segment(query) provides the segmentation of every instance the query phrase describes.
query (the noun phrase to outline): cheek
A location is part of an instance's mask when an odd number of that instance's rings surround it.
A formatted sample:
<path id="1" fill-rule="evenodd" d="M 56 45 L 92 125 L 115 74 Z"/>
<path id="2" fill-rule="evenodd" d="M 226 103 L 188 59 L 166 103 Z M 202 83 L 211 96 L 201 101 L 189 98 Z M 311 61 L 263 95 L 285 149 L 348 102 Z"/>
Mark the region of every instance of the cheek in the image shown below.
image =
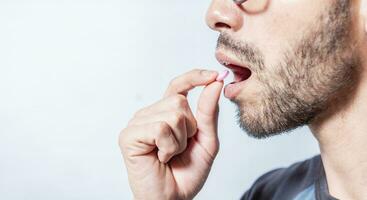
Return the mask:
<path id="1" fill-rule="evenodd" d="M 260 49 L 263 54 L 266 67 L 271 68 L 276 65 L 284 59 L 284 52 L 291 50 L 291 47 L 296 46 L 297 42 L 308 32 L 314 23 L 318 22 L 318 18 L 325 9 L 325 6 L 329 4 L 329 0 L 281 0 L 277 1 L 272 1 L 267 11 L 258 15 L 244 16 L 247 19 L 242 31 L 243 39 L 252 43 Z"/>

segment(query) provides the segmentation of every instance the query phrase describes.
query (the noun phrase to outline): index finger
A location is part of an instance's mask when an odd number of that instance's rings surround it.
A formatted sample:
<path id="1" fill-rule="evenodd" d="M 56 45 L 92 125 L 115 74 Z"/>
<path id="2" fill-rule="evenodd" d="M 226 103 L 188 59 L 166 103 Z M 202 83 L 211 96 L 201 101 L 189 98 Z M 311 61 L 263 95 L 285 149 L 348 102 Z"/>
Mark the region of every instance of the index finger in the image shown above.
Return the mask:
<path id="1" fill-rule="evenodd" d="M 209 84 L 215 81 L 218 74 L 216 71 L 205 70 L 201 69 L 195 69 L 193 70 L 188 72 L 182 75 L 177 77 L 171 81 L 164 95 L 164 97 L 171 96 L 169 95 L 181 94 L 186 96 L 188 92 L 189 91 L 194 88 L 198 86 L 204 86 Z"/>

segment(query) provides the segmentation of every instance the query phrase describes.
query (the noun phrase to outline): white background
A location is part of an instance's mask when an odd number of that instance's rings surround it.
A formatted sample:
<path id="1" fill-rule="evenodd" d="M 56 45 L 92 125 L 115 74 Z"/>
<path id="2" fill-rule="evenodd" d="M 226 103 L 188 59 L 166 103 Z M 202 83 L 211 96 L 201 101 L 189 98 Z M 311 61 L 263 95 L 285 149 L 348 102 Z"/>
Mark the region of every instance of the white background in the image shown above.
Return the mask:
<path id="1" fill-rule="evenodd" d="M 0 199 L 11 200 L 32 199 L 36 200 L 81 199 L 132 199 L 125 170 L 117 143 L 118 134 L 135 111 L 158 100 L 170 79 L 193 68 L 223 69 L 214 59 L 214 49 L 218 35 L 207 28 L 203 19 L 210 0 L 190 0 L 180 1 L 164 0 L 158 1 L 144 0 L 140 1 L 114 0 L 67 0 L 63 1 L 39 0 L 0 0 Z M 235 106 L 223 97 L 220 103 L 221 108 L 219 130 L 221 149 L 207 182 L 196 199 L 238 199 L 257 177 L 271 169 L 288 165 L 315 155 L 318 151 L 317 144 L 307 128 L 299 129 L 293 133 L 261 141 L 250 138 L 237 127 L 235 119 Z M 190 95 L 190 103 L 195 107 L 196 99 L 201 89 L 197 89 Z"/>

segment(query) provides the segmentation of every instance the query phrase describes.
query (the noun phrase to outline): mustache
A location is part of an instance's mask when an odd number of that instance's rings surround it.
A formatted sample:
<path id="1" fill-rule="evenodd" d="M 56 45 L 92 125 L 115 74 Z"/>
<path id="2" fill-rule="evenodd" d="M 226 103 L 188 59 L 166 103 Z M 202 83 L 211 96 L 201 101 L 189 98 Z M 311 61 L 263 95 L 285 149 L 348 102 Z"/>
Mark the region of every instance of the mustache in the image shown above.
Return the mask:
<path id="1" fill-rule="evenodd" d="M 218 38 L 217 43 L 216 49 L 224 49 L 233 53 L 244 63 L 249 63 L 247 64 L 255 65 L 257 69 L 262 70 L 264 69 L 264 57 L 260 50 L 255 46 L 254 45 L 247 42 L 235 40 L 227 33 L 221 33 Z"/>

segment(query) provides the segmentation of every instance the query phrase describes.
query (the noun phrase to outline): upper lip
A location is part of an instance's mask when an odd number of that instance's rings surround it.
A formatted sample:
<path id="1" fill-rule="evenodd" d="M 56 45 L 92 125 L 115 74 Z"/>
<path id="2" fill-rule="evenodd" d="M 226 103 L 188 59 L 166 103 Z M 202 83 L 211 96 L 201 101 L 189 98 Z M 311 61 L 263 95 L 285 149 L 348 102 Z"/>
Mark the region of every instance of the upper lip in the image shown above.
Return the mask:
<path id="1" fill-rule="evenodd" d="M 230 69 L 235 72 L 236 71 L 238 70 L 238 67 L 247 68 L 251 70 L 249 66 L 245 65 L 236 59 L 235 56 L 228 54 L 220 50 L 217 50 L 215 54 L 215 56 L 218 62 L 224 66 Z"/>
<path id="2" fill-rule="evenodd" d="M 219 63 L 228 68 L 232 71 L 234 75 L 234 79 L 233 83 L 240 82 L 248 79 L 251 75 L 251 69 L 236 59 L 235 56 L 229 54 L 225 54 L 223 51 L 219 50 L 217 50 L 215 56 Z"/>

